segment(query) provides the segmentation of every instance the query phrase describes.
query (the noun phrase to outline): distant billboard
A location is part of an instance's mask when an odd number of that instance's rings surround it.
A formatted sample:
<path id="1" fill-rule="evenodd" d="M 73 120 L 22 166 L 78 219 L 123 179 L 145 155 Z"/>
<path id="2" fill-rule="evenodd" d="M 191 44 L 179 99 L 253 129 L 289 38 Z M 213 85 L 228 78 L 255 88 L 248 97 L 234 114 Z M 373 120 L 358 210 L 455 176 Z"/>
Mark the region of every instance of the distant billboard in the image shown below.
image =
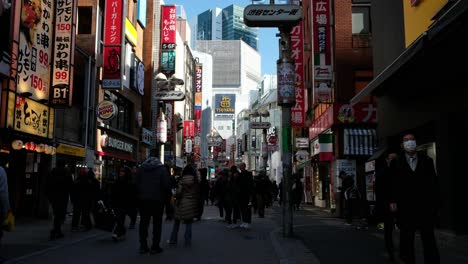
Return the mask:
<path id="1" fill-rule="evenodd" d="M 217 119 L 233 119 L 235 115 L 235 111 L 236 95 L 234 94 L 216 94 L 215 97 L 215 110 L 214 117 Z"/>

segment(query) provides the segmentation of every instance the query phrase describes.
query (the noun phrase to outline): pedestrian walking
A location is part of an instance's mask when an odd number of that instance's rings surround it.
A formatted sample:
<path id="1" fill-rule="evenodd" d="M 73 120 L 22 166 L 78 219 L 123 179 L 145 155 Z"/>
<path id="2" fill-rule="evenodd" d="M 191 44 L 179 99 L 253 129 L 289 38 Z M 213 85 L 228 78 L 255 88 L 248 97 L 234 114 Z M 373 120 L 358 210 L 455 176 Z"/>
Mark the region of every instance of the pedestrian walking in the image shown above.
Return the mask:
<path id="1" fill-rule="evenodd" d="M 426 155 L 416 151 L 417 144 L 415 135 L 407 132 L 402 139 L 402 145 L 404 152 L 398 162 L 395 180 L 392 186 L 392 194 L 390 207 L 393 213 L 398 211 L 400 227 L 400 258 L 406 263 L 415 264 L 415 254 L 414 249 L 415 231 L 420 231 L 424 252 L 424 257 L 425 263 L 437 264 L 440 263 L 440 257 L 434 233 L 439 197 L 437 177 L 432 159 Z"/>
<path id="2" fill-rule="evenodd" d="M 214 190 L 213 190 L 216 201 L 216 204 L 219 210 L 219 215 L 221 219 L 225 219 L 226 203 L 226 194 L 228 178 L 229 176 L 227 171 L 224 170 L 219 172 L 216 178 L 214 186 Z"/>
<path id="3" fill-rule="evenodd" d="M 199 204 L 199 213 L 196 218 L 196 219 L 201 220 L 204 210 L 204 208 L 205 202 L 208 206 L 209 194 L 209 183 L 207 179 L 207 175 L 208 171 L 207 168 L 201 168 L 200 170 L 199 168 L 200 182 L 199 184 L 200 188 L 200 196 L 199 194 L 200 199 Z"/>
<path id="4" fill-rule="evenodd" d="M 351 225 L 353 217 L 356 212 L 359 208 L 359 204 L 360 196 L 359 192 L 355 184 L 353 176 L 347 174 L 343 171 L 339 172 L 339 177 L 342 181 L 342 186 L 339 187 L 343 194 L 345 210 L 344 212 L 345 218 L 345 225 Z"/>
<path id="5" fill-rule="evenodd" d="M 226 221 L 228 224 L 227 228 L 232 229 L 239 227 L 237 223 L 240 218 L 240 207 L 239 205 L 241 193 L 241 187 L 239 181 L 239 173 L 236 166 L 232 166 L 229 171 L 229 175 L 226 188 L 225 197 Z"/>
<path id="6" fill-rule="evenodd" d="M 128 230 L 129 229 L 135 229 L 137 219 L 138 211 L 138 206 L 136 194 L 135 192 L 135 196 L 131 197 L 134 199 L 132 200 L 131 201 L 131 206 L 130 206 L 128 214 L 130 218 L 130 222 Z M 135 166 L 132 167 L 131 173 L 132 177 L 131 178 L 131 184 L 132 184 L 135 191 L 136 193 L 136 181 L 137 167 Z"/>
<path id="7" fill-rule="evenodd" d="M 174 219 L 175 209 L 174 207 L 175 193 L 177 189 L 177 181 L 174 175 L 170 175 L 170 186 L 171 192 L 170 194 L 171 198 L 167 202 L 165 206 L 166 219 L 164 220 L 169 221 L 175 220 Z M 167 165 L 165 165 L 168 170 L 169 171 L 170 171 L 170 167 Z"/>
<path id="8" fill-rule="evenodd" d="M 264 218 L 265 216 L 265 208 L 268 204 L 270 189 L 270 184 L 269 180 L 264 172 L 260 172 L 258 176 L 255 177 L 254 182 L 255 208 L 258 214 L 259 218 Z"/>
<path id="9" fill-rule="evenodd" d="M 116 181 L 111 189 L 111 206 L 114 210 L 116 221 L 116 225 L 114 229 L 112 237 L 114 241 L 117 241 L 124 238 L 125 234 L 126 234 L 125 221 L 126 216 L 131 214 L 134 210 L 133 208 L 135 205 L 133 201 L 136 199 L 136 186 L 132 183 L 131 168 L 127 166 L 123 166 L 119 171 L 119 175 Z"/>
<path id="10" fill-rule="evenodd" d="M 242 228 L 249 229 L 252 222 L 252 203 L 254 192 L 254 184 L 252 172 L 246 170 L 246 164 L 242 162 L 239 166 L 240 171 L 239 176 L 240 193 L 239 194 L 239 209 L 241 214 L 242 224 L 239 226 Z"/>
<path id="11" fill-rule="evenodd" d="M 169 173 L 166 168 L 157 157 L 157 150 L 153 149 L 148 159 L 144 161 L 140 169 L 138 170 L 136 182 L 137 188 L 137 196 L 139 200 L 140 216 L 139 236 L 140 246 L 140 253 L 143 254 L 150 252 L 147 241 L 148 235 L 148 230 L 151 218 L 153 222 L 153 233 L 151 249 L 151 253 L 154 254 L 161 253 L 163 250 L 160 245 L 162 226 L 162 218 L 164 210 L 164 205 L 167 203 L 171 196 L 170 183 L 170 178 Z"/>
<path id="12" fill-rule="evenodd" d="M 294 181 L 292 189 L 293 208 L 296 210 L 299 210 L 303 198 L 304 188 L 303 190 L 303 185 L 300 178 L 300 174 L 296 173 L 293 176 Z"/>
<path id="13" fill-rule="evenodd" d="M 390 204 L 392 181 L 395 176 L 396 171 L 397 153 L 393 151 L 388 151 L 385 156 L 385 159 L 381 162 L 377 168 L 375 180 L 376 209 L 378 217 L 383 221 L 384 227 L 384 234 L 385 244 L 390 261 L 394 262 L 394 250 L 393 233 L 394 227 L 396 223 L 395 219 L 395 215 L 390 209 Z"/>
<path id="14" fill-rule="evenodd" d="M 199 217 L 200 195 L 201 187 L 198 181 L 196 171 L 191 165 L 187 165 L 184 169 L 178 183 L 178 185 L 175 197 L 176 198 L 175 205 L 175 219 L 169 243 L 172 244 L 177 244 L 179 230 L 181 221 L 182 221 L 186 224 L 184 239 L 185 237 L 185 245 L 190 245 L 192 238 L 192 224 L 194 218 Z"/>
<path id="15" fill-rule="evenodd" d="M 73 186 L 73 179 L 67 165 L 63 162 L 58 162 L 57 167 L 52 169 L 51 173 L 50 173 L 46 183 L 46 194 L 51 205 L 53 214 L 53 227 L 50 233 L 50 238 L 51 240 L 65 237 L 61 228 L 65 221 L 67 209 L 68 204 Z"/>
<path id="16" fill-rule="evenodd" d="M 73 206 L 72 229 L 73 233 L 77 231 L 82 230 L 86 231 L 92 229 L 92 224 L 90 215 L 91 209 L 95 200 L 96 196 L 96 192 L 95 187 L 89 177 L 88 172 L 84 169 L 80 169 L 78 177 L 74 182 L 71 194 L 71 198 Z M 79 227 L 81 223 L 82 228 Z"/>

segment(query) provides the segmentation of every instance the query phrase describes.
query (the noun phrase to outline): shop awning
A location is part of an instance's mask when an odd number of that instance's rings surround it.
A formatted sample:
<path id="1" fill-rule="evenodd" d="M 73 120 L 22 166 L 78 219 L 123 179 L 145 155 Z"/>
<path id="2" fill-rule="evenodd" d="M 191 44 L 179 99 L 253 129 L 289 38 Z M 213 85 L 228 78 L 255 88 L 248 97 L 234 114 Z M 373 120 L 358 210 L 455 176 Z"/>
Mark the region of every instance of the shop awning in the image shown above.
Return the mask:
<path id="1" fill-rule="evenodd" d="M 344 155 L 365 156 L 369 156 L 373 155 L 377 145 L 377 138 L 375 129 L 365 128 L 345 128 L 343 136 L 343 147 L 344 151 L 343 152 Z"/>
<path id="2" fill-rule="evenodd" d="M 419 55 L 423 51 L 425 47 L 436 43 L 444 39 L 443 33 L 447 33 L 447 28 L 455 23 L 464 14 L 468 12 L 468 1 L 462 0 L 456 1 L 448 1 L 446 7 L 443 7 L 449 10 L 440 16 L 433 25 L 411 45 L 394 61 L 378 75 L 362 90 L 355 96 L 350 101 L 353 105 L 360 102 L 365 97 L 369 95 L 378 95 L 385 92 L 384 84 L 399 72 Z"/>

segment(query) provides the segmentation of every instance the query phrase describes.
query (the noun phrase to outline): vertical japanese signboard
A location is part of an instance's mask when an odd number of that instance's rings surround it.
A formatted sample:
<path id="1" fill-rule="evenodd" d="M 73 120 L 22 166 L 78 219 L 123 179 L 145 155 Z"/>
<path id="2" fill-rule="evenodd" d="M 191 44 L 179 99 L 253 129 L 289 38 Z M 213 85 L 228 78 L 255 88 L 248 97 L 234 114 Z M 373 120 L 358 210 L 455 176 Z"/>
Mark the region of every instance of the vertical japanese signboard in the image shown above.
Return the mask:
<path id="1" fill-rule="evenodd" d="M 305 92 L 303 80 L 304 78 L 303 55 L 304 52 L 303 47 L 303 27 L 301 22 L 292 29 L 291 34 L 292 58 L 295 63 L 295 95 L 296 101 L 295 106 L 291 108 L 291 125 L 294 127 L 304 127 L 305 103 Z"/>
<path id="2" fill-rule="evenodd" d="M 52 76 L 52 89 L 50 95 L 50 104 L 57 106 L 71 106 L 72 101 L 73 77 L 74 47 L 75 34 L 74 34 L 76 25 L 75 22 L 75 0 L 64 0 L 56 2 L 55 19 L 55 29 L 54 46 L 52 66 L 53 71 Z"/>
<path id="3" fill-rule="evenodd" d="M 194 115 L 195 119 L 195 134 L 193 152 L 198 155 L 194 155 L 194 161 L 196 162 L 200 161 L 201 149 L 201 132 L 202 110 L 202 86 L 203 68 L 201 64 L 197 64 L 195 67 L 195 111 Z"/>
<path id="4" fill-rule="evenodd" d="M 122 86 L 122 79 L 121 79 L 123 63 L 122 58 L 122 39 L 123 11 L 123 0 L 107 0 L 105 3 L 105 14 L 104 35 L 103 62 L 102 85 L 103 89 L 120 89 Z"/>
<path id="5" fill-rule="evenodd" d="M 314 38 L 313 42 L 314 46 L 314 103 L 328 103 L 332 102 L 332 81 L 333 77 L 332 64 L 331 40 L 330 19 L 330 0 L 313 0 L 312 5 L 313 32 Z"/>
<path id="6" fill-rule="evenodd" d="M 186 120 L 184 121 L 183 132 L 183 137 L 193 137 L 195 132 L 194 127 L 194 120 Z"/>
<path id="7" fill-rule="evenodd" d="M 29 1 L 16 1 L 21 4 L 21 9 L 19 37 L 19 47 L 17 57 L 17 74 L 16 78 L 17 84 L 17 93 L 26 95 L 31 99 L 39 101 L 49 99 L 50 80 L 53 38 L 54 1 L 50 0 L 31 0 Z M 2 31 L 4 29 L 2 24 Z"/>
<path id="8" fill-rule="evenodd" d="M 176 29 L 176 6 L 170 5 L 172 6 L 161 6 L 161 46 L 162 50 L 161 55 L 161 71 L 168 77 L 172 76 L 175 72 L 175 59 Z"/>

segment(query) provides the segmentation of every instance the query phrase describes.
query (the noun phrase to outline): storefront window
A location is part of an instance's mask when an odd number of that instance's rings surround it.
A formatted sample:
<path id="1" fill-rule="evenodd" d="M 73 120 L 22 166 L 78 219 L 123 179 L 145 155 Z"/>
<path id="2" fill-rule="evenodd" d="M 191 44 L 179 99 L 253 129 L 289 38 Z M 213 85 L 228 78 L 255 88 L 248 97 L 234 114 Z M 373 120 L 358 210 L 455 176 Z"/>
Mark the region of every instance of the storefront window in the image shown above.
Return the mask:
<path id="1" fill-rule="evenodd" d="M 132 133 L 132 126 L 133 106 L 132 102 L 124 98 L 119 95 L 113 94 L 109 92 L 105 92 L 105 100 L 109 100 L 113 102 L 117 105 L 118 110 L 118 114 L 112 119 L 109 122 L 110 127 L 114 128 L 127 133 L 130 134 Z"/>

